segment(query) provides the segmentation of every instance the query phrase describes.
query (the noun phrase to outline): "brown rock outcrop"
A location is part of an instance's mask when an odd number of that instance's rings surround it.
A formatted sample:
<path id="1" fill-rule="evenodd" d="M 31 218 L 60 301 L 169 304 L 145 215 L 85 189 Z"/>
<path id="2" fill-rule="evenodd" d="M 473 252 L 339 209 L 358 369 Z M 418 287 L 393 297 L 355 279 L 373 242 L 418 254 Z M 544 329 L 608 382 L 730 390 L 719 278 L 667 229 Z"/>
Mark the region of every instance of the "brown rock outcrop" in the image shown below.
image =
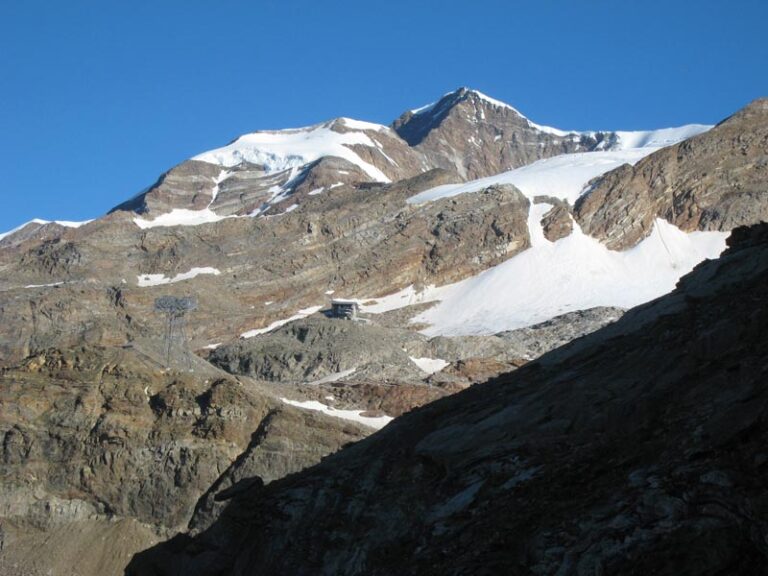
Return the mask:
<path id="1" fill-rule="evenodd" d="M 360 425 L 289 407 L 248 380 L 237 380 L 197 360 L 194 371 L 166 371 L 151 358 L 132 348 L 106 349 L 83 348 L 66 351 L 49 350 L 0 373 L 0 525 L 8 534 L 5 547 L 0 545 L 0 566 L 17 561 L 30 569 L 35 566 L 53 567 L 55 559 L 27 557 L 44 532 L 51 538 L 39 544 L 55 552 L 67 530 L 71 528 L 71 549 L 87 546 L 84 539 L 98 527 L 112 521 L 114 537 L 121 538 L 131 534 L 134 549 L 121 549 L 123 556 L 163 534 L 170 534 L 187 526 L 197 502 L 236 460 L 248 454 L 250 475 L 267 483 L 314 463 L 345 444 L 363 437 L 370 432 Z M 107 556 L 100 559 L 93 550 L 86 555 L 92 563 L 104 566 L 100 574 L 121 574 L 123 565 L 112 566 Z"/>
<path id="2" fill-rule="evenodd" d="M 397 133 L 417 151 L 423 154 L 431 165 L 452 170 L 468 180 L 496 174 L 531 163 L 540 159 L 568 153 L 595 150 L 601 143 L 605 147 L 615 136 L 611 133 L 569 134 L 546 131 L 531 122 L 510 106 L 492 100 L 473 90 L 461 88 L 444 96 L 429 108 L 414 112 L 407 112 L 394 122 L 393 126 Z"/>
<path id="3" fill-rule="evenodd" d="M 595 182 L 590 192 L 575 205 L 575 217 L 586 233 L 601 239 L 610 249 L 623 250 L 633 246 L 649 234 L 656 218 L 662 218 L 686 231 L 703 230 L 730 230 L 738 226 L 757 223 L 768 219 L 768 99 L 759 99 L 709 131 L 654 153 L 632 166 L 626 165 L 606 174 Z"/>

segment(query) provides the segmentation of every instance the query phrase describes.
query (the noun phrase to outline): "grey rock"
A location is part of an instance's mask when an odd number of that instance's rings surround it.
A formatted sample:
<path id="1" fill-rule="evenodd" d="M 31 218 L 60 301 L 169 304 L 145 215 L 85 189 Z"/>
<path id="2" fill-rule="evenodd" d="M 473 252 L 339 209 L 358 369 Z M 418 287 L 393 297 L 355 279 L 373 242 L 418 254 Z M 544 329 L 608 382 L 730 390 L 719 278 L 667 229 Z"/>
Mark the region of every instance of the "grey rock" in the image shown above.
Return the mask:
<path id="1" fill-rule="evenodd" d="M 262 380 L 285 382 L 301 382 L 321 380 L 339 373 L 349 373 L 344 380 L 372 379 L 380 382 L 421 380 L 424 375 L 409 358 L 407 348 L 412 340 L 418 345 L 427 339 L 407 330 L 386 329 L 360 321 L 346 321 L 319 316 L 293 322 L 268 334 L 242 340 L 215 349 L 208 359 L 215 365 L 231 373 L 242 374 Z"/>

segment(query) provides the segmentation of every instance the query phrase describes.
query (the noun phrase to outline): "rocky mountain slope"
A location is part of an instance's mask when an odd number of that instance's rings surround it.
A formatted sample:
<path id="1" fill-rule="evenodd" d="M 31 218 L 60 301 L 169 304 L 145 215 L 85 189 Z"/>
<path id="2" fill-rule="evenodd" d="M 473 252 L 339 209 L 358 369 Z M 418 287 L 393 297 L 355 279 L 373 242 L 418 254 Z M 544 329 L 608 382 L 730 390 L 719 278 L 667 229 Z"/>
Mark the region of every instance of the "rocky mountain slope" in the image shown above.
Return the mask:
<path id="1" fill-rule="evenodd" d="M 628 165 L 607 174 L 595 182 L 589 192 L 576 203 L 575 217 L 587 233 L 603 241 L 610 249 L 623 250 L 635 245 L 650 233 L 655 218 L 662 218 L 685 231 L 704 230 L 730 230 L 737 226 L 768 219 L 765 185 L 768 174 L 768 99 L 759 99 L 719 124 L 712 130 L 656 152 L 632 166 Z"/>
<path id="2" fill-rule="evenodd" d="M 393 123 L 393 127 L 399 136 L 428 159 L 430 164 L 457 172 L 464 179 L 474 179 L 495 174 L 531 163 L 540 159 L 563 154 L 613 148 L 618 146 L 619 137 L 616 132 L 568 132 L 535 124 L 509 105 L 466 87 L 445 95 L 438 101 L 422 108 L 406 112 Z"/>
<path id="3" fill-rule="evenodd" d="M 174 167 L 148 189 L 101 218 L 86 223 L 34 221 L 0 237 L 0 442 L 4 448 L 0 509 L 0 572 L 69 574 L 72 558 L 82 557 L 81 575 L 120 574 L 125 560 L 138 549 L 180 530 L 204 531 L 215 521 L 228 498 L 245 486 L 267 483 L 307 466 L 417 407 L 524 365 L 541 354 L 616 320 L 624 309 L 668 292 L 685 272 L 722 251 L 731 219 L 714 231 L 685 232 L 658 217 L 650 235 L 628 251 L 613 251 L 585 232 L 580 210 L 597 190 L 597 178 L 610 179 L 668 145 L 697 134 L 726 142 L 733 133 L 701 126 L 645 132 L 575 133 L 538 126 L 507 105 L 463 88 L 422 109 L 404 115 L 390 127 L 344 118 L 301 129 L 250 133 Z M 166 318 L 154 309 L 157 297 L 193 297 L 198 306 L 186 315 L 186 346 L 177 343 L 168 362 L 164 338 Z M 735 124 L 753 151 L 717 144 L 734 179 L 747 178 L 766 142 L 751 134 L 753 120 Z M 362 321 L 349 324 L 325 317 L 332 297 L 357 299 Z M 122 543 L 118 549 L 87 544 L 102 529 Z M 760 217 L 760 196 L 741 222 Z"/>
<path id="4" fill-rule="evenodd" d="M 198 359 L 193 370 L 170 371 L 133 347 L 107 348 L 84 347 L 60 351 L 50 349 L 0 373 L 0 436 L 2 440 L 0 483 L 0 574 L 14 574 L 13 565 L 23 566 L 19 573 L 120 574 L 127 557 L 165 533 L 170 535 L 187 526 L 197 502 L 234 461 L 248 459 L 250 471 L 266 483 L 316 462 L 339 447 L 369 434 L 365 426 L 290 407 L 253 381 L 230 377 Z M 104 525 L 108 525 L 115 541 L 128 540 L 113 551 L 107 548 L 90 549 L 88 539 Z M 96 571 L 71 571 L 76 564 L 67 564 L 71 549 L 80 549 L 82 563 L 102 568 Z"/>
<path id="5" fill-rule="evenodd" d="M 408 413 L 377 434 L 326 459 L 322 464 L 264 487 L 243 486 L 214 525 L 193 539 L 182 535 L 136 557 L 126 573 L 134 575 L 185 574 L 585 574 L 763 573 L 768 565 L 765 535 L 766 409 L 768 394 L 764 385 L 768 344 L 763 326 L 768 319 L 768 225 L 736 231 L 726 254 L 689 274 L 674 293 L 628 313 L 617 323 L 549 354 L 511 374 Z"/>
<path id="6" fill-rule="evenodd" d="M 152 218 L 176 210 L 171 219 L 202 218 L 210 220 L 233 215 L 278 214 L 309 195 L 341 185 L 365 182 L 390 183 L 413 177 L 431 169 L 443 168 L 456 180 L 469 180 L 491 175 L 529 164 L 540 159 L 577 152 L 665 146 L 706 130 L 709 126 L 693 125 L 674 131 L 624 132 L 568 132 L 535 124 L 509 105 L 467 88 L 461 88 L 442 97 L 438 102 L 404 114 L 389 127 L 345 117 L 303 128 L 245 134 L 226 146 L 200 154 L 172 169 L 145 192 L 116 208 L 136 210 Z M 196 216 L 185 211 L 204 211 Z"/>
<path id="7" fill-rule="evenodd" d="M 168 292 L 196 293 L 201 305 L 188 322 L 195 348 L 230 340 L 328 303 L 328 293 L 369 300 L 411 286 L 417 289 L 459 281 L 510 259 L 530 246 L 529 206 L 540 192 L 537 188 L 522 195 L 502 182 L 482 187 L 484 192 L 416 205 L 406 199 L 461 178 L 456 172 L 433 167 L 426 155 L 389 128 L 346 118 L 306 129 L 248 134 L 221 149 L 202 154 L 168 172 L 149 190 L 102 218 L 83 224 L 34 222 L 0 238 L 0 311 L 5 328 L 0 337 L 0 354 L 5 361 L 16 362 L 40 349 L 81 345 L 119 345 L 159 333 L 157 319 L 150 309 L 155 296 Z M 483 146 L 502 146 L 513 151 L 530 147 L 513 136 L 518 128 L 547 140 L 553 132 L 531 123 L 514 110 L 476 92 L 462 89 L 443 99 L 442 113 L 426 124 L 436 136 L 466 115 L 468 105 L 481 112 L 479 121 L 451 129 L 451 134 L 497 129 L 507 135 L 500 139 L 482 137 Z M 613 147 L 640 146 L 581 172 L 593 177 L 625 161 L 634 162 L 664 142 L 704 129 L 694 126 L 655 141 L 651 132 L 642 136 L 613 133 Z M 563 237 L 571 222 L 568 205 L 561 205 L 557 222 L 547 215 L 546 228 Z M 579 307 L 635 304 L 595 299 Z M 577 308 L 571 307 L 529 320 L 530 324 Z M 711 250 L 694 258 L 717 254 Z"/>

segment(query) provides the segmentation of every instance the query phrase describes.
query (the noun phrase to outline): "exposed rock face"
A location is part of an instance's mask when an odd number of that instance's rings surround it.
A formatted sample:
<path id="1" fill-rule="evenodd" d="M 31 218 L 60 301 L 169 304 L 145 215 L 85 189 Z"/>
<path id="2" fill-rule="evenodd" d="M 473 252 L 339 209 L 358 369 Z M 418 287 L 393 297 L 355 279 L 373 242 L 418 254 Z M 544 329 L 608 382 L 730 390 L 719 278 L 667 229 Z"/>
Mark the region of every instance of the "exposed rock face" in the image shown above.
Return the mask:
<path id="1" fill-rule="evenodd" d="M 153 217 L 175 209 L 192 210 L 210 209 L 218 215 L 279 214 L 287 206 L 302 199 L 310 191 L 327 190 L 340 184 L 355 184 L 377 181 L 370 173 L 348 158 L 328 155 L 301 163 L 301 155 L 294 157 L 289 154 L 278 168 L 253 162 L 243 158 L 218 164 L 215 160 L 220 157 L 215 150 L 182 163 L 163 175 L 158 182 L 137 197 L 117 206 L 114 210 L 131 210 Z M 279 140 L 297 132 L 306 132 L 309 139 L 313 132 L 322 131 L 333 134 L 355 136 L 343 148 L 353 153 L 352 159 L 368 165 L 380 173 L 382 180 L 394 182 L 413 177 L 433 168 L 419 151 L 413 149 L 390 128 L 363 123 L 361 128 L 347 119 L 341 118 L 321 125 L 295 130 L 255 133 L 273 136 Z M 282 207 L 275 206 L 288 199 L 289 203 Z"/>
<path id="2" fill-rule="evenodd" d="M 570 206 L 567 202 L 553 198 L 547 197 L 537 197 L 536 200 L 540 200 L 544 203 L 548 203 L 553 205 L 551 209 L 543 216 L 541 222 L 545 238 L 550 241 L 554 242 L 571 234 L 573 230 L 573 223 Z"/>
<path id="3" fill-rule="evenodd" d="M 751 224 L 768 219 L 768 99 L 761 99 L 722 122 L 710 131 L 654 153 L 633 166 L 628 165 L 611 172 L 596 181 L 590 193 L 582 198 L 575 207 L 576 218 L 586 232 L 600 239 L 610 248 L 620 250 L 633 246 L 649 234 L 655 217 L 663 218 L 686 231 L 703 230 L 730 230 L 740 225 Z"/>
<path id="4" fill-rule="evenodd" d="M 547 352 L 594 331 L 620 318 L 624 311 L 617 308 L 595 308 L 562 315 L 540 324 L 490 336 L 427 337 L 404 328 L 382 325 L 371 315 L 357 322 L 333 319 L 318 315 L 292 322 L 271 332 L 218 347 L 207 358 L 212 364 L 230 373 L 244 375 L 267 381 L 287 383 L 308 383 L 323 391 L 337 386 L 321 386 L 339 380 L 346 386 L 352 382 L 404 385 L 427 380 L 430 374 L 418 368 L 415 359 L 436 359 L 452 367 L 429 379 L 430 384 L 445 385 L 455 390 L 513 369 Z M 356 406 L 371 410 L 381 409 L 358 396 Z M 423 404 L 417 393 L 417 399 L 408 408 Z M 401 409 L 395 413 L 385 410 L 387 414 L 398 415 L 405 411 Z"/>
<path id="5" fill-rule="evenodd" d="M 397 417 L 410 411 L 415 408 L 463 389 L 467 386 L 451 382 L 429 385 L 419 382 L 382 383 L 378 380 L 351 381 L 344 379 L 330 383 L 301 385 L 297 387 L 304 396 L 315 399 L 334 408 L 346 409 L 350 408 L 362 409 L 371 414 L 384 414 Z"/>
<path id="6" fill-rule="evenodd" d="M 527 327 L 499 333 L 492 336 L 435 337 L 429 340 L 431 354 L 437 357 L 453 360 L 466 360 L 480 357 L 493 358 L 499 361 L 515 364 L 534 359 L 569 342 L 591 333 L 619 319 L 625 311 L 614 307 L 597 307 L 591 309 L 563 314 L 541 323 Z"/>
<path id="7" fill-rule="evenodd" d="M 215 178 L 221 173 L 221 168 L 213 164 L 192 160 L 188 160 L 171 169 L 166 173 L 153 185 L 140 195 L 116 207 L 112 211 L 123 210 L 131 210 L 141 213 L 159 214 L 180 207 L 192 210 L 199 210 L 207 207 L 214 198 Z"/>
<path id="8" fill-rule="evenodd" d="M 242 332 L 292 315 L 300 308 L 327 302 L 329 288 L 350 296 L 370 296 L 393 291 L 411 283 L 441 283 L 473 274 L 527 247 L 527 201 L 514 188 L 499 188 L 422 207 L 407 206 L 405 199 L 420 188 L 444 183 L 448 173 L 438 170 L 412 179 L 365 189 L 350 184 L 305 197 L 302 208 L 275 218 L 232 218 L 200 226 L 138 228 L 125 212 L 117 212 L 77 229 L 45 224 L 28 233 L 6 238 L 0 256 L 0 354 L 6 370 L 2 376 L 0 443 L 4 448 L 0 517 L 7 553 L 0 553 L 0 567 L 19 565 L 24 572 L 58 570 L 55 558 L 72 558 L 61 550 L 67 534 L 72 536 L 69 550 L 83 550 L 83 566 L 97 566 L 91 574 L 119 574 L 121 558 L 188 524 L 197 507 L 194 526 L 205 526 L 218 515 L 217 493 L 242 477 L 268 482 L 313 463 L 339 447 L 371 432 L 360 425 L 283 405 L 279 399 L 200 362 L 193 373 L 160 373 L 162 318 L 153 312 L 154 299 L 165 294 L 197 296 L 199 308 L 187 318 L 193 348 L 235 337 Z M 379 381 L 337 395 L 344 408 L 400 412 L 448 393 L 451 387 L 405 386 L 388 392 Z M 106 549 L 87 546 L 85 540 L 111 521 L 109 533 L 124 543 L 111 562 L 100 556 Z M 181 282 L 171 281 L 179 275 L 205 266 L 219 271 Z M 405 365 L 416 381 L 425 376 L 408 360 Z M 162 280 L 158 285 L 140 283 L 144 275 Z"/>
<path id="9" fill-rule="evenodd" d="M 387 329 L 359 322 L 314 317 L 292 323 L 264 336 L 241 340 L 216 349 L 209 358 L 213 364 L 231 373 L 244 374 L 262 380 L 290 382 L 315 381 L 343 373 L 346 380 L 372 378 L 379 382 L 398 381 L 419 381 L 424 375 L 410 359 L 405 349 L 411 340 L 418 344 L 425 338 L 408 331 Z"/>
<path id="10" fill-rule="evenodd" d="M 438 275 L 449 281 L 455 281 L 467 276 L 462 270 L 465 265 L 462 253 L 470 242 L 475 253 L 473 262 L 484 269 L 501 262 L 531 246 L 527 225 L 529 202 L 513 185 L 497 185 L 484 190 L 479 194 L 485 198 L 480 201 L 480 210 L 466 210 L 467 199 L 460 196 L 447 199 L 447 205 L 440 206 L 434 220 L 426 222 L 434 242 L 426 260 L 426 267 L 430 276 Z M 414 222 L 412 228 L 420 229 L 422 224 Z M 406 227 L 403 232 L 412 232 Z"/>
<path id="11" fill-rule="evenodd" d="M 127 574 L 476 574 L 480 573 L 587 574 L 763 573 L 766 569 L 764 476 L 768 391 L 765 386 L 768 308 L 768 233 L 763 228 L 738 234 L 738 242 L 718 261 L 708 262 L 683 279 L 676 292 L 630 312 L 613 325 L 547 355 L 508 376 L 433 403 L 402 417 L 379 433 L 332 456 L 319 465 L 265 487 L 243 487 L 215 524 L 196 538 L 180 537 L 135 557 Z"/>
<path id="12" fill-rule="evenodd" d="M 620 319 L 625 311 L 619 308 L 611 307 L 599 307 L 568 313 L 556 317 L 536 325 L 497 334 L 505 343 L 509 351 L 523 358 L 533 359 L 567 344 L 591 333 Z"/>
<path id="13" fill-rule="evenodd" d="M 0 251 L 0 318 L 5 329 L 0 334 L 0 358 L 13 363 L 39 350 L 84 345 L 119 345 L 154 334 L 162 334 L 161 320 L 152 310 L 154 299 L 161 294 L 197 295 L 200 309 L 189 317 L 188 329 L 195 347 L 231 339 L 246 331 L 294 315 L 297 310 L 327 303 L 329 288 L 352 298 L 388 294 L 411 284 L 441 284 L 458 280 L 501 262 L 528 247 L 527 219 L 528 201 L 513 187 L 495 187 L 479 194 L 466 195 L 416 207 L 404 202 L 416 190 L 445 182 L 446 172 L 438 171 L 366 191 L 347 185 L 307 197 L 299 209 L 275 218 L 229 218 L 212 224 L 140 229 L 118 212 L 78 229 L 64 229 L 58 239 L 41 241 L 33 236 Z M 184 282 L 171 282 L 176 276 L 197 268 L 207 268 L 216 271 Z M 161 284 L 141 286 L 137 274 L 160 275 Z"/>
<path id="14" fill-rule="evenodd" d="M 510 106 L 490 99 L 475 91 L 462 88 L 446 95 L 428 108 L 413 112 L 407 112 L 394 122 L 393 127 L 402 138 L 427 158 L 431 165 L 454 170 L 465 179 L 473 179 L 495 174 L 555 155 L 596 149 L 601 144 L 605 148 L 616 137 L 611 133 L 581 134 L 547 130 L 532 123 Z"/>
<path id="15" fill-rule="evenodd" d="M 421 153 L 412 149 L 409 144 L 394 130 L 388 128 L 375 130 L 363 130 L 374 146 L 354 145 L 350 146 L 363 160 L 375 165 L 385 173 L 390 180 L 395 181 L 415 176 L 425 171 L 437 167 L 429 165 Z M 335 129 L 343 132 L 353 130 L 342 120 L 336 122 Z"/>
<path id="16" fill-rule="evenodd" d="M 116 546 L 113 557 L 123 559 L 159 536 L 187 527 L 197 501 L 233 462 L 247 453 L 250 475 L 266 483 L 302 468 L 368 433 L 362 426 L 286 406 L 248 381 L 238 381 L 198 361 L 195 372 L 166 372 L 150 358 L 133 349 L 102 349 L 84 348 L 60 352 L 52 349 L 0 374 L 0 462 L 0 526 L 6 534 L 0 553 L 0 567 L 19 562 L 28 569 L 62 567 L 39 555 L 41 549 L 56 553 L 69 529 L 71 549 L 88 546 L 84 539 L 110 521 L 112 536 L 129 540 Z M 92 551 L 85 554 L 91 564 L 103 566 L 99 574 L 119 574 L 124 566 Z"/>
<path id="17" fill-rule="evenodd" d="M 37 221 L 33 220 L 20 228 L 0 238 L 0 247 L 7 248 L 25 241 L 33 240 L 39 243 L 46 241 L 51 241 L 61 237 L 66 231 L 67 228 L 55 222 Z"/>

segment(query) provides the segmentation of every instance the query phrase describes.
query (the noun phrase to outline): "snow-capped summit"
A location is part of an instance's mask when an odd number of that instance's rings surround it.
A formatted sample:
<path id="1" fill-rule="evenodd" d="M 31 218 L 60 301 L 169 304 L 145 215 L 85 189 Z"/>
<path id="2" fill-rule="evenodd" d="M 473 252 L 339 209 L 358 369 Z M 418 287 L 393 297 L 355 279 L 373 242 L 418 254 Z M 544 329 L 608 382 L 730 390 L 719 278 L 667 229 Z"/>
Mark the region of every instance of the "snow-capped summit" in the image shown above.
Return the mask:
<path id="1" fill-rule="evenodd" d="M 655 147 L 668 146 L 710 129 L 710 125 L 694 124 L 671 128 L 633 131 L 595 130 L 584 131 L 574 130 L 566 130 L 536 123 L 522 113 L 518 109 L 507 103 L 489 96 L 480 91 L 465 86 L 444 95 L 440 100 L 410 111 L 407 113 L 433 123 L 439 123 L 444 115 L 453 107 L 463 102 L 470 102 L 480 107 L 479 114 L 482 120 L 486 120 L 486 110 L 500 110 L 513 114 L 525 122 L 530 129 L 559 137 L 580 136 L 596 137 L 601 134 L 606 135 L 602 149 L 623 150 L 648 146 Z"/>
<path id="2" fill-rule="evenodd" d="M 398 134 L 412 146 L 429 157 L 431 162 L 445 168 L 455 169 L 466 179 L 480 178 L 529 164 L 538 160 L 562 154 L 600 150 L 626 150 L 646 146 L 657 148 L 670 145 L 707 130 L 711 126 L 693 125 L 669 129 L 646 131 L 584 131 L 564 130 L 536 123 L 512 106 L 476 90 L 463 87 L 444 95 L 437 102 L 406 112 L 392 124 Z"/>
<path id="3" fill-rule="evenodd" d="M 411 115 L 418 116 L 427 117 L 434 120 L 450 108 L 464 101 L 469 101 L 480 102 L 484 107 L 488 107 L 510 111 L 510 112 L 527 121 L 531 126 L 560 135 L 564 135 L 575 132 L 571 131 L 567 131 L 541 126 L 533 123 L 518 110 L 509 104 L 497 99 L 491 97 L 477 90 L 466 87 L 462 87 L 443 95 L 440 100 L 410 111 Z M 485 120 L 483 111 L 479 112 Z"/>
<path id="4" fill-rule="evenodd" d="M 78 228 L 92 221 L 93 220 L 79 221 L 68 221 L 60 220 L 50 221 L 36 218 L 20 225 L 13 229 L 0 234 L 0 243 L 7 238 L 11 241 L 11 238 L 25 238 L 34 234 L 43 228 L 51 226 L 65 228 Z"/>
<path id="5" fill-rule="evenodd" d="M 241 136 L 227 146 L 205 152 L 194 157 L 195 160 L 231 167 L 246 162 L 259 166 L 268 174 L 298 168 L 326 156 L 333 156 L 345 159 L 360 168 L 374 181 L 389 182 L 391 179 L 373 164 L 364 160 L 353 150 L 353 146 L 377 147 L 375 141 L 365 132 L 370 131 L 376 132 L 389 130 L 385 126 L 344 118 L 338 119 L 307 127 L 274 131 L 258 131 Z"/>
<path id="6" fill-rule="evenodd" d="M 224 146 L 201 153 L 171 170 L 141 194 L 114 209 L 138 211 L 142 216 L 135 221 L 140 227 L 211 223 L 232 216 L 276 214 L 288 209 L 303 195 L 315 195 L 346 185 L 395 182 L 439 168 L 448 171 L 447 181 L 459 182 L 494 176 L 544 159 L 566 154 L 599 151 L 620 151 L 667 146 L 707 130 L 710 126 L 696 125 L 649 131 L 566 131 L 535 123 L 511 105 L 473 89 L 462 87 L 425 106 L 406 112 L 390 126 L 344 117 L 301 128 L 257 131 L 245 134 Z"/>

